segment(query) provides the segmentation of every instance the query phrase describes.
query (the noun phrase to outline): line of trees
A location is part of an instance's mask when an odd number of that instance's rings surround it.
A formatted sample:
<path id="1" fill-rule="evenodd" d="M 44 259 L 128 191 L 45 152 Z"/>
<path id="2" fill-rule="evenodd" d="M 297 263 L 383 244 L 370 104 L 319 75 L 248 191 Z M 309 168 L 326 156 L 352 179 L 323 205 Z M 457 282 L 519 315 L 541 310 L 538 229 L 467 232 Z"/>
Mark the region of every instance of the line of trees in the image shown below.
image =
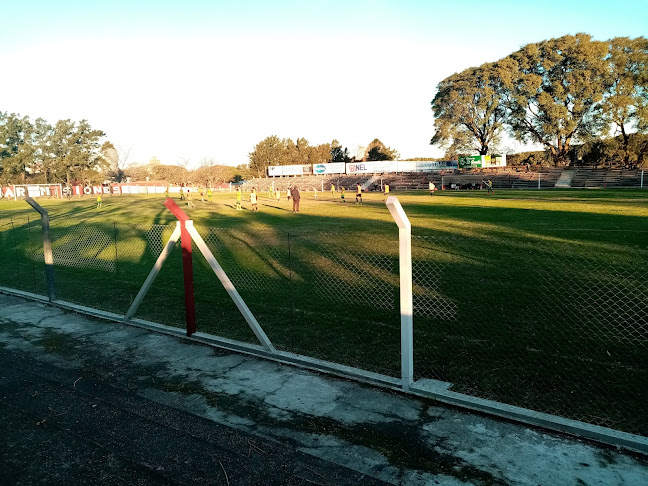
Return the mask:
<path id="1" fill-rule="evenodd" d="M 399 156 L 397 151 L 386 146 L 376 137 L 366 148 L 362 157 L 358 159 L 354 156 L 349 155 L 349 149 L 344 147 L 335 139 L 330 143 L 311 146 L 305 138 L 298 138 L 296 142 L 289 138 L 280 139 L 275 134 L 266 138 L 257 144 L 249 155 L 249 168 L 255 175 L 260 176 L 265 175 L 267 166 L 286 165 L 300 165 L 317 164 L 333 162 L 349 162 L 357 160 L 367 161 L 396 160 Z"/>
<path id="2" fill-rule="evenodd" d="M 447 149 L 446 156 L 453 158 L 458 154 L 475 151 L 483 155 L 491 152 L 506 131 L 519 142 L 541 144 L 548 153 L 554 165 L 567 165 L 570 160 L 570 151 L 575 143 L 586 144 L 612 133 L 620 135 L 624 166 L 637 162 L 637 154 L 631 150 L 631 133 L 645 133 L 648 129 L 648 40 L 643 37 L 635 38 L 619 37 L 604 42 L 593 40 L 588 34 L 579 33 L 527 45 L 499 61 L 472 67 L 448 77 L 438 84 L 436 95 L 431 103 L 435 118 L 435 132 L 430 143 Z"/>
<path id="3" fill-rule="evenodd" d="M 92 128 L 86 120 L 75 122 L 68 120 L 59 120 L 54 125 L 41 118 L 32 121 L 27 117 L 12 113 L 0 112 L 0 181 L 9 182 L 13 181 L 24 183 L 28 175 L 32 175 L 37 179 L 32 182 L 53 183 L 70 183 L 75 180 L 92 183 L 102 180 L 101 171 L 109 165 L 114 147 L 108 142 L 101 142 L 105 136 L 103 131 Z"/>

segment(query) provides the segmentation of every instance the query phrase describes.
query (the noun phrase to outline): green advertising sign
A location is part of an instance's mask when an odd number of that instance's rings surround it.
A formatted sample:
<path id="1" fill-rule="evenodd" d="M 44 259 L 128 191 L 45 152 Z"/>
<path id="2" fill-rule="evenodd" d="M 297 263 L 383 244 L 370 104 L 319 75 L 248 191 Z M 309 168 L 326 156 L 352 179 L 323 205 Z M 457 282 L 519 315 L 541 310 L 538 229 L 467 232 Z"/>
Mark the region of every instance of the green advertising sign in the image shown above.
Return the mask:
<path id="1" fill-rule="evenodd" d="M 458 158 L 458 168 L 461 169 L 479 168 L 482 167 L 482 157 L 478 155 L 479 156 L 462 156 Z"/>

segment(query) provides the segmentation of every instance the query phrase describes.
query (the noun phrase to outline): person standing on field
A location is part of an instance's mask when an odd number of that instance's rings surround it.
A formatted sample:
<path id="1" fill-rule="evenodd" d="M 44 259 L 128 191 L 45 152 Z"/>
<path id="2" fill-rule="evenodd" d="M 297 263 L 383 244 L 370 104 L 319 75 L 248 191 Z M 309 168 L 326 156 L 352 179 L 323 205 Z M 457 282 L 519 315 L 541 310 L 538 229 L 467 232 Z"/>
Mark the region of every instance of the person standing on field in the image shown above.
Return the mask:
<path id="1" fill-rule="evenodd" d="M 362 189 L 359 182 L 358 184 L 357 182 L 356 193 L 356 204 L 362 204 Z"/>
<path id="2" fill-rule="evenodd" d="M 384 200 L 388 197 L 389 197 L 390 188 L 388 183 L 385 183 L 384 186 Z"/>
<path id="3" fill-rule="evenodd" d="M 258 211 L 257 196 L 256 189 L 254 188 L 252 188 L 252 190 L 250 194 L 250 200 L 252 207 L 252 211 Z"/>
<path id="4" fill-rule="evenodd" d="M 209 187 L 207 191 L 207 194 L 208 200 L 211 204 L 212 201 L 212 199 L 213 193 L 211 187 Z"/>
<path id="5" fill-rule="evenodd" d="M 241 189 L 239 186 L 236 191 L 236 210 L 241 210 L 241 206 L 242 196 Z"/>
<path id="6" fill-rule="evenodd" d="M 331 184 L 331 193 L 332 199 L 335 195 L 335 191 L 336 189 L 334 184 Z"/>
<path id="7" fill-rule="evenodd" d="M 101 194 L 98 194 L 97 199 L 97 204 L 96 208 L 99 209 L 102 207 L 102 199 Z"/>
<path id="8" fill-rule="evenodd" d="M 188 207 L 193 208 L 194 206 L 194 204 L 192 200 L 192 193 L 190 189 L 187 189 L 187 193 L 186 197 L 187 205 Z"/>
<path id="9" fill-rule="evenodd" d="M 434 196 L 434 192 L 436 189 L 435 185 L 433 181 L 430 181 L 429 184 L 430 195 L 433 196 Z"/>
<path id="10" fill-rule="evenodd" d="M 299 189 L 297 186 L 293 186 L 290 191 L 293 202 L 293 213 L 299 213 L 300 194 Z"/>
<path id="11" fill-rule="evenodd" d="M 341 188 L 341 198 L 343 203 L 347 202 L 345 200 L 345 188 L 343 185 Z"/>

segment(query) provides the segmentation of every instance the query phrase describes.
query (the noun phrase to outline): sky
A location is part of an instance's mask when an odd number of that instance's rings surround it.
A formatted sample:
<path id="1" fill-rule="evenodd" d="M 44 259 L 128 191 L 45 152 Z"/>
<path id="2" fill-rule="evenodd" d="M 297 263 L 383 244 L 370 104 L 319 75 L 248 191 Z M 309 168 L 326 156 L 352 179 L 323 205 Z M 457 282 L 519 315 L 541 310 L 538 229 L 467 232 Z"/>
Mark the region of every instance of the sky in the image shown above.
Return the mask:
<path id="1" fill-rule="evenodd" d="M 255 145 L 270 135 L 294 139 L 304 137 L 313 145 L 337 140 L 352 152 L 377 138 L 404 157 L 440 157 L 443 151 L 430 145 L 434 121 L 430 105 L 438 82 L 456 72 L 504 57 L 526 44 L 584 31 L 600 41 L 619 36 L 648 36 L 648 1 L 545 0 L 541 2 L 464 0 L 305 1 L 97 0 L 0 0 L 0 111 L 45 119 L 52 124 L 61 119 L 88 120 L 92 127 L 102 130 L 128 163 L 146 163 L 154 156 L 166 165 L 187 161 L 194 168 L 207 160 L 226 165 L 246 164 Z"/>

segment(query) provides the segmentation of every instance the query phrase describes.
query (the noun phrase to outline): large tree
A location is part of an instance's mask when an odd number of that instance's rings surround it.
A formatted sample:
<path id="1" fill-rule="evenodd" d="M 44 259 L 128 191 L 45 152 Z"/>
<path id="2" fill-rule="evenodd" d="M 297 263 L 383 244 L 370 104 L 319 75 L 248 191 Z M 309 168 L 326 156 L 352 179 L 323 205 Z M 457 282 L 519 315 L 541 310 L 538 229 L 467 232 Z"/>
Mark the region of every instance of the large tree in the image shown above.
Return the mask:
<path id="1" fill-rule="evenodd" d="M 435 132 L 430 143 L 449 149 L 453 153 L 476 151 L 483 155 L 487 154 L 491 146 L 498 140 L 498 135 L 502 132 L 505 110 L 502 100 L 504 93 L 503 78 L 510 73 L 510 62 L 505 60 L 498 63 L 490 63 L 477 67 L 472 67 L 445 79 L 438 84 L 437 91 L 432 103 L 435 119 Z"/>
<path id="2" fill-rule="evenodd" d="M 648 40 L 643 37 L 632 39 L 625 37 L 618 37 L 609 41 L 609 87 L 603 105 L 604 112 L 614 127 L 616 133 L 621 133 L 623 148 L 623 161 L 626 166 L 630 161 L 630 130 L 634 130 L 640 133 L 648 131 Z"/>
<path id="3" fill-rule="evenodd" d="M 576 34 L 527 45 L 509 57 L 518 65 L 511 79 L 505 79 L 507 86 L 507 120 L 513 135 L 520 141 L 540 143 L 550 152 L 555 165 L 566 165 L 569 161 L 569 150 L 574 141 L 586 141 L 599 134 L 606 122 L 602 114 L 602 102 L 608 79 L 609 67 L 607 60 L 608 47 L 606 43 L 594 41 L 586 34 Z"/>

